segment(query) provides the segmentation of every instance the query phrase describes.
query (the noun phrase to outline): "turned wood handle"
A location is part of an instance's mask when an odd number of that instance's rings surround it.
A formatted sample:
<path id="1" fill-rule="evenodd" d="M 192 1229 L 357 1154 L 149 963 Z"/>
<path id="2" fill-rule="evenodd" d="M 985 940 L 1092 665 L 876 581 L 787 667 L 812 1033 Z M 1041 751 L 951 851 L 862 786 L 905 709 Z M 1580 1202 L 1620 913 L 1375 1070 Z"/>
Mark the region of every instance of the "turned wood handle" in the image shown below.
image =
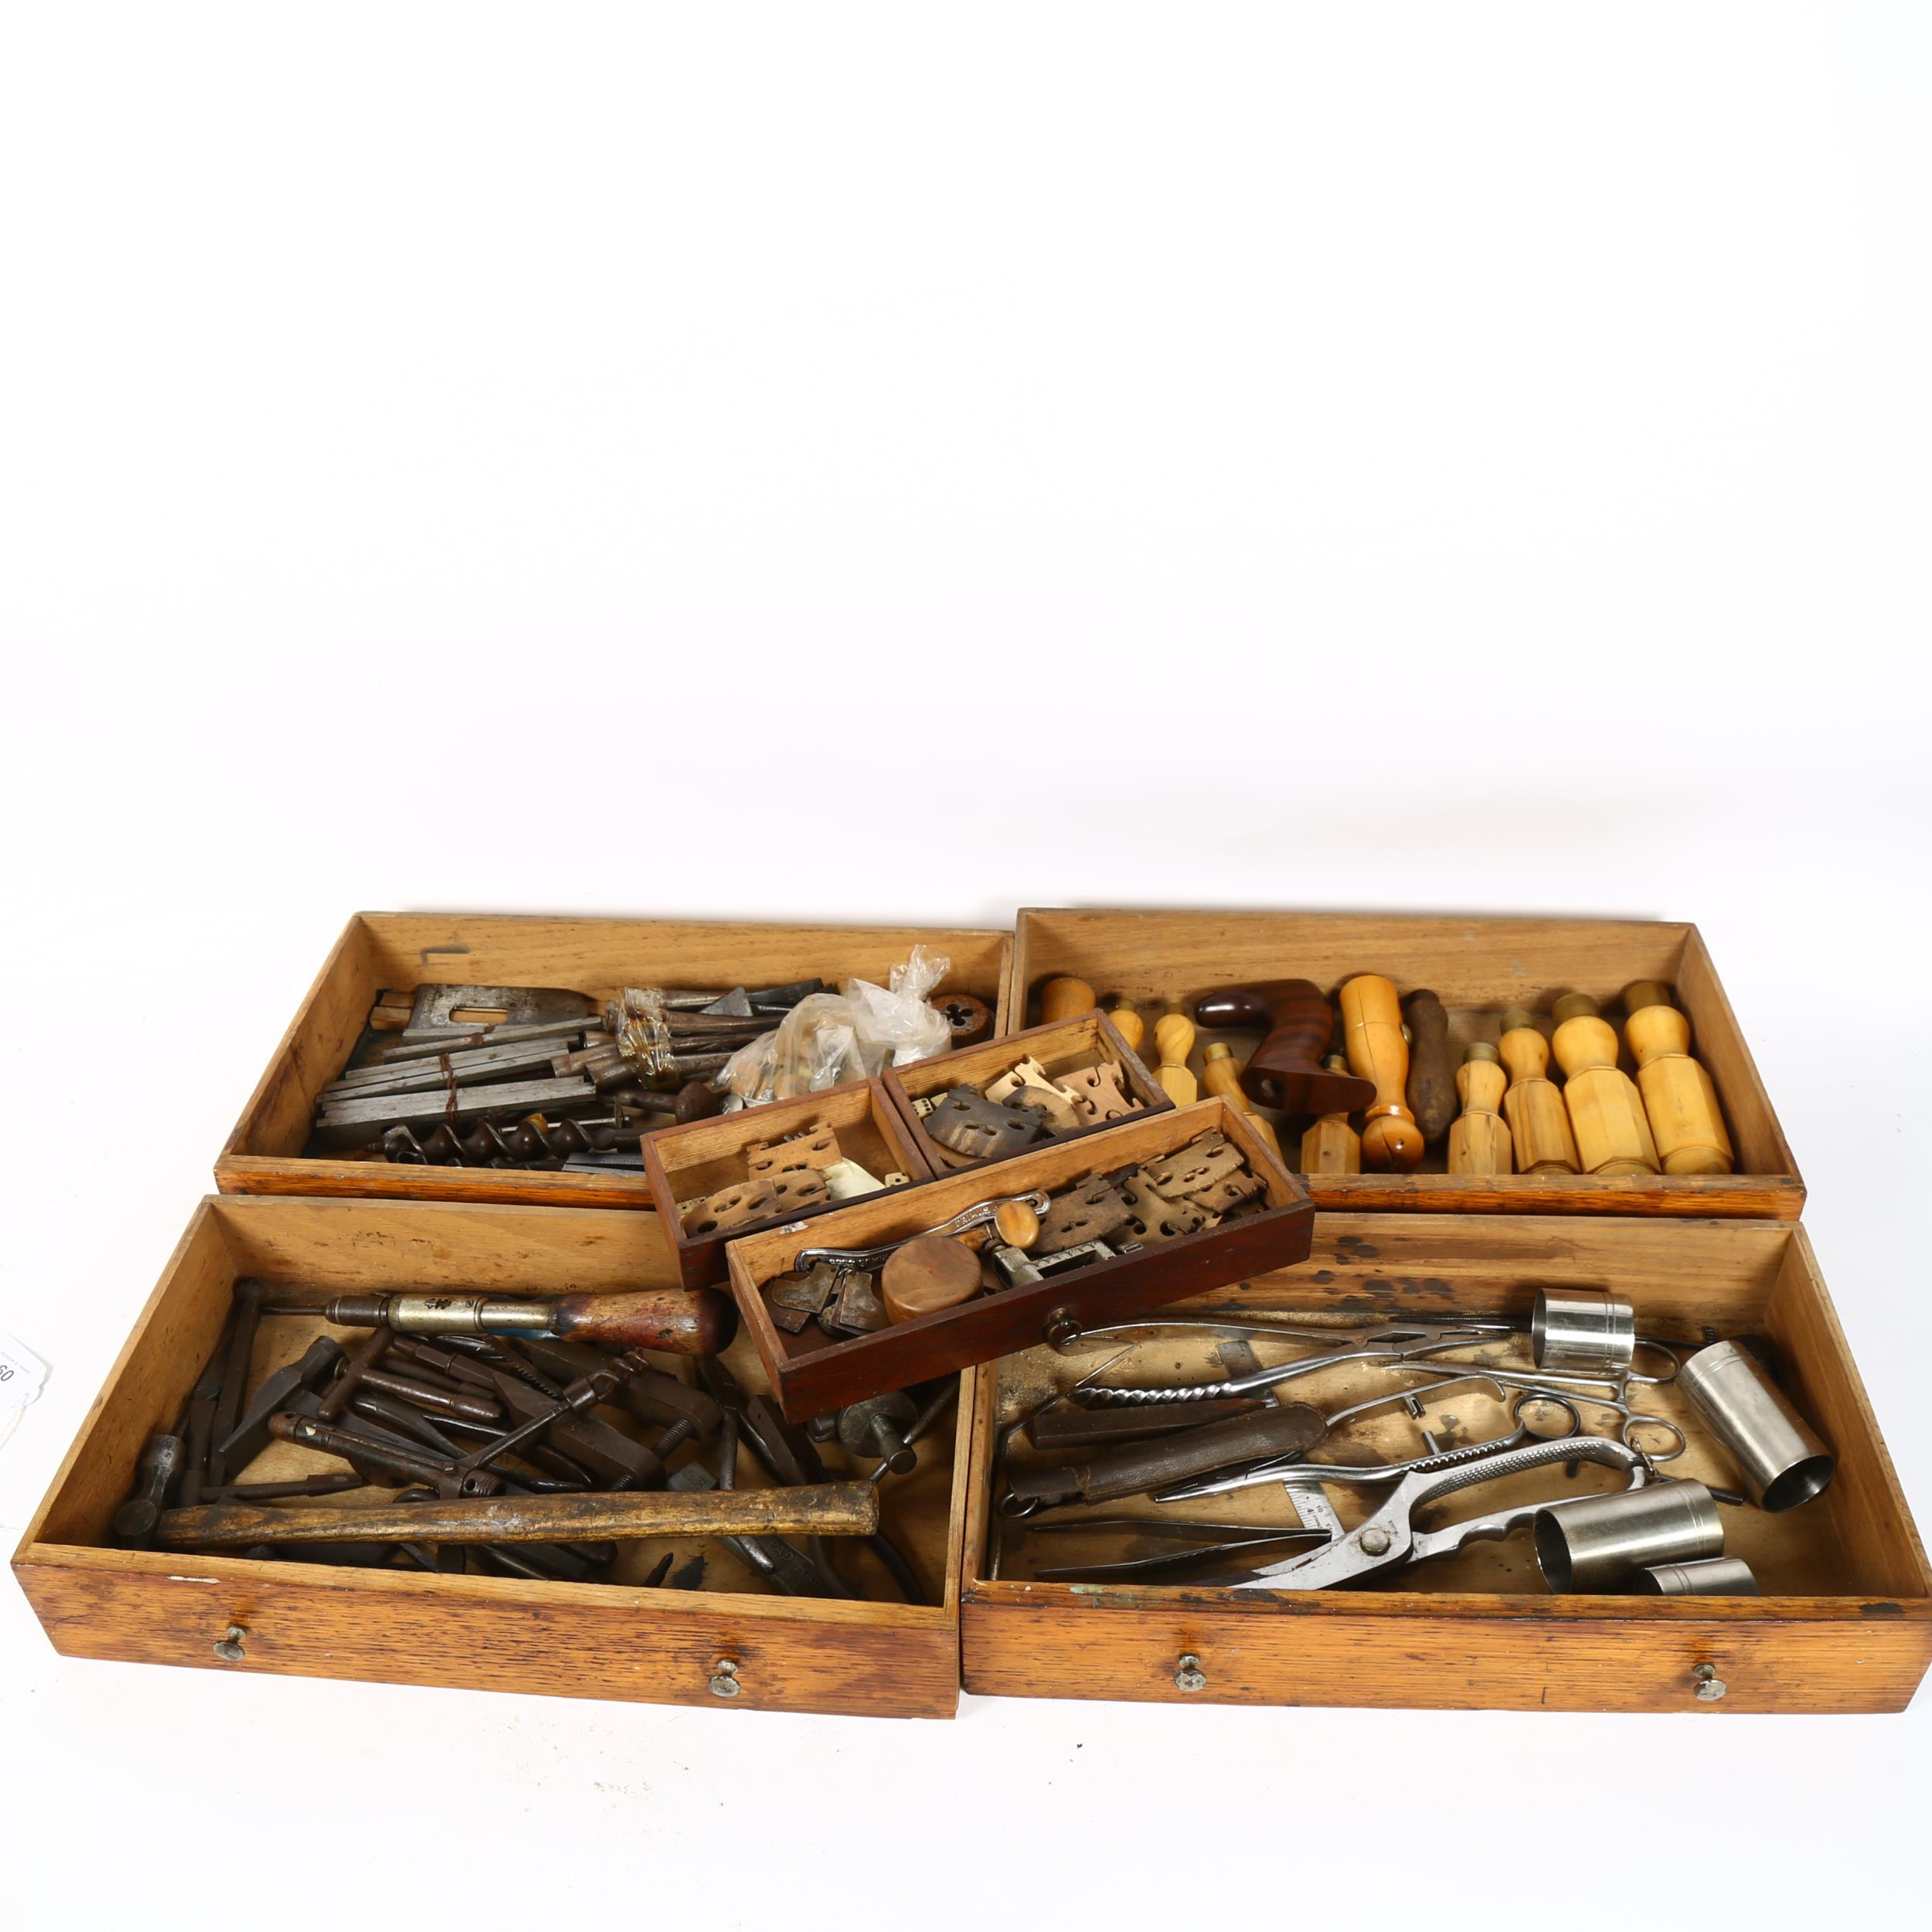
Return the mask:
<path id="1" fill-rule="evenodd" d="M 852 1481 L 787 1488 L 706 1492 L 594 1492 L 435 1501 L 287 1506 L 207 1505 L 166 1512 L 161 1518 L 156 1539 L 163 1549 L 192 1549 L 356 1541 L 477 1543 L 752 1536 L 868 1536 L 878 1532 L 880 1520 L 879 1488 L 870 1482 Z"/>
<path id="2" fill-rule="evenodd" d="M 1095 991 L 1088 982 L 1067 975 L 1049 980 L 1041 990 L 1042 1023 L 1053 1023 L 1073 1018 L 1094 1009 L 1097 1003 Z"/>
<path id="3" fill-rule="evenodd" d="M 1405 1009 L 1410 1036 L 1410 1067 L 1406 1086 L 1408 1104 L 1427 1143 L 1434 1145 L 1445 1135 L 1458 1116 L 1458 1060 L 1450 1039 L 1447 1015 L 1437 995 L 1425 988 L 1410 995 Z"/>
<path id="4" fill-rule="evenodd" d="M 1360 975 L 1348 981 L 1338 995 L 1351 1067 L 1372 1082 L 1375 1091 L 1360 1133 L 1364 1165 L 1373 1169 L 1413 1168 L 1420 1162 L 1424 1150 L 1423 1137 L 1404 1101 L 1409 1059 L 1399 997 L 1393 981 L 1379 975 Z"/>
<path id="5" fill-rule="evenodd" d="M 1288 979 L 1221 988 L 1196 1001 L 1196 1019 L 1213 1029 L 1265 1029 L 1266 1036 L 1241 1071 L 1243 1090 L 1259 1103 L 1294 1114 L 1354 1112 L 1370 1104 L 1376 1093 L 1369 1080 L 1325 1070 L 1321 1058 L 1333 1030 L 1334 1015 L 1321 990 L 1305 979 Z"/>
<path id="6" fill-rule="evenodd" d="M 638 1349 L 679 1355 L 715 1355 L 727 1347 L 736 1332 L 736 1310 L 730 1296 L 719 1291 L 708 1289 L 694 1292 L 677 1290 L 580 1294 L 562 1298 L 556 1304 L 555 1335 L 559 1338 L 617 1350 Z"/>

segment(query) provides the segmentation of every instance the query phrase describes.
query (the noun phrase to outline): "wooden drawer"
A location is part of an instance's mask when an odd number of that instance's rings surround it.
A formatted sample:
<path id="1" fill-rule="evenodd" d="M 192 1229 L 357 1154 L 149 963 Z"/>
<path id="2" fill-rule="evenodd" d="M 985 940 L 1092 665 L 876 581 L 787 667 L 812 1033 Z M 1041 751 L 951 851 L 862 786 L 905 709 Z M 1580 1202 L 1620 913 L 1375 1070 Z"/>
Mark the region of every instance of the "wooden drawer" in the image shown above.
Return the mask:
<path id="1" fill-rule="evenodd" d="M 1735 1148 L 1737 1169 L 1728 1176 L 1570 1175 L 1450 1176 L 1440 1146 L 1414 1172 L 1311 1175 L 1307 1184 L 1319 1209 L 1799 1217 L 1804 1186 L 1703 942 L 1693 924 L 1668 922 L 1349 913 L 1033 910 L 1019 913 L 1009 1003 L 1012 1026 L 1026 1026 L 1045 981 L 1066 973 L 1151 1008 L 1172 997 L 1192 1002 L 1212 988 L 1276 978 L 1307 978 L 1330 994 L 1355 973 L 1383 974 L 1403 993 L 1430 988 L 1447 1009 L 1453 1044 L 1495 1039 L 1501 1014 L 1512 1006 L 1531 1009 L 1546 1036 L 1553 999 L 1569 992 L 1587 993 L 1610 1009 L 1628 985 L 1648 979 L 1672 985 L 1692 1026 L 1692 1052 L 1712 1076 Z M 1198 1073 L 1206 1046 L 1224 1039 L 1243 1063 L 1260 1036 L 1202 1029 L 1191 1061 Z M 1280 1138 L 1290 1163 L 1296 1161 L 1303 1121 L 1282 1119 Z"/>
<path id="2" fill-rule="evenodd" d="M 1113 1319 L 1298 1260 L 1306 1253 L 1313 1208 L 1240 1111 L 1216 1097 L 1190 1107 L 1138 1116 L 1104 1131 L 862 1202 L 816 1220 L 746 1236 L 727 1245 L 731 1289 L 786 1417 L 798 1421 L 879 1391 L 897 1389 L 1029 1345 L 1060 1320 L 1083 1325 Z M 1223 1133 L 1265 1182 L 1268 1206 L 1212 1227 L 1054 1275 L 1033 1286 L 1002 1288 L 943 1312 L 924 1315 L 869 1335 L 835 1339 L 813 1325 L 794 1335 L 774 1323 L 763 1288 L 789 1269 L 801 1247 L 866 1248 L 900 1240 L 937 1226 L 977 1203 L 1038 1189 L 1051 1190 L 1178 1150 L 1209 1130 Z"/>
<path id="3" fill-rule="evenodd" d="M 221 1192 L 333 1196 L 648 1209 L 653 1205 L 645 1176 L 386 1164 L 379 1159 L 306 1156 L 318 1094 L 337 1077 L 362 1034 L 378 995 L 438 982 L 567 988 L 607 999 L 629 985 L 776 985 L 817 975 L 831 986 L 855 975 L 881 983 L 920 942 L 951 959 L 945 989 L 972 993 L 995 1009 L 995 1029 L 1004 1026 L 1002 996 L 1010 961 L 1010 935 L 989 930 L 365 912 L 352 917 L 303 1003 L 215 1165 Z"/>
<path id="4" fill-rule="evenodd" d="M 1040 1349 L 984 1371 L 968 1494 L 962 1637 L 964 1687 L 978 1694 L 1230 1702 L 1543 1709 L 1884 1712 L 1906 1706 L 1932 1658 L 1932 1575 L 1804 1233 L 1791 1223 L 1323 1214 L 1308 1263 L 1169 1311 L 1238 1318 L 1264 1310 L 1506 1314 L 1526 1320 L 1532 1285 L 1611 1288 L 1635 1304 L 1639 1333 L 1697 1344 L 1716 1335 L 1761 1335 L 1775 1345 L 1785 1387 L 1838 1456 L 1836 1480 L 1821 1498 L 1781 1515 L 1726 1506 L 1726 1553 L 1749 1560 L 1765 1594 L 1754 1599 L 1549 1594 L 1525 1535 L 1485 1543 L 1354 1591 L 1250 1593 L 1196 1586 L 1028 1581 L 1048 1538 L 1022 1536 L 992 1513 L 995 1437 L 1041 1395 L 1107 1362 L 1100 1338 L 1063 1359 Z M 1169 1335 L 1117 1372 L 1146 1382 L 1205 1379 L 1211 1337 Z M 1277 1490 L 1254 1489 L 1184 1506 L 1189 1517 L 1281 1523 L 1287 1519 Z M 1689 1421 L 1691 1447 L 1669 1470 L 1730 1488 L 1738 1478 L 1702 1427 Z M 1365 1437 L 1379 1457 L 1421 1454 L 1413 1423 L 1396 1413 Z M 1330 1411 L 1362 1396 L 1342 1393 L 1332 1370 L 1284 1391 Z M 1453 1398 L 1469 1440 L 1492 1434 L 1501 1410 L 1460 1389 Z M 1434 1524 L 1525 1498 L 1476 1488 L 1437 1509 Z M 1694 1672 L 1707 1665 L 1726 1688 L 1719 1702 L 1699 1699 Z M 1554 1497 L 1578 1492 L 1554 1473 L 1517 1479 Z M 1643 1392 L 1660 1413 L 1685 1420 L 1683 1403 L 1668 1389 Z M 1175 1682 L 1184 1654 L 1195 1657 L 1206 1685 L 1189 1692 Z M 1365 1512 L 1331 1488 L 1345 1526 Z M 1386 1395 L 1406 1380 L 1384 1375 L 1367 1386 Z M 1105 1512 L 1155 1513 L 1145 1499 Z"/>
<path id="5" fill-rule="evenodd" d="M 872 1080 L 656 1132 L 642 1138 L 645 1172 L 685 1287 L 696 1290 L 725 1280 L 726 1241 L 784 1222 L 795 1222 L 834 1212 L 842 1203 L 830 1201 L 761 1219 L 728 1233 L 685 1233 L 679 1205 L 730 1189 L 747 1179 L 747 1149 L 755 1142 L 772 1143 L 829 1127 L 837 1135 L 840 1152 L 879 1179 L 892 1172 L 903 1172 L 911 1183 L 934 1178 L 923 1138 L 913 1131 L 880 1081 Z"/>
<path id="6" fill-rule="evenodd" d="M 729 1553 L 708 1545 L 704 1589 L 691 1591 L 419 1573 L 118 1549 L 107 1545 L 106 1529 L 148 1434 L 168 1427 L 222 1328 L 233 1280 L 249 1274 L 273 1286 L 359 1292 L 413 1287 L 542 1293 L 669 1284 L 677 1277 L 655 1216 L 544 1208 L 241 1197 L 202 1202 L 14 1558 L 15 1571 L 56 1648 L 70 1655 L 323 1676 L 727 1707 L 709 1687 L 718 1659 L 736 1661 L 739 1707 L 889 1716 L 950 1716 L 957 1706 L 957 1580 L 970 1401 L 921 1440 L 920 1468 L 883 1492 L 887 1521 L 934 1600 L 930 1604 L 804 1600 L 770 1595 Z M 764 1387 L 754 1351 L 742 1336 L 726 1357 L 747 1388 Z M 213 1651 L 232 1624 L 243 1627 L 241 1661 L 223 1663 Z M 658 1543 L 619 1558 L 641 1574 L 667 1546 Z M 262 1349 L 257 1374 L 289 1350 Z"/>
<path id="7" fill-rule="evenodd" d="M 1042 1025 L 958 1051 L 883 1071 L 881 1082 L 937 1175 L 988 1165 L 988 1161 L 964 1161 L 931 1138 L 917 1104 L 963 1084 L 985 1089 L 1028 1058 L 1037 1062 L 1050 1078 L 1102 1065 L 1115 1069 L 1121 1090 L 1149 1112 L 1171 1108 L 1172 1101 L 1106 1016 L 1097 1010 L 1066 1021 Z M 1099 1121 L 1052 1136 L 1053 1144 L 1084 1138 L 1120 1122 Z"/>

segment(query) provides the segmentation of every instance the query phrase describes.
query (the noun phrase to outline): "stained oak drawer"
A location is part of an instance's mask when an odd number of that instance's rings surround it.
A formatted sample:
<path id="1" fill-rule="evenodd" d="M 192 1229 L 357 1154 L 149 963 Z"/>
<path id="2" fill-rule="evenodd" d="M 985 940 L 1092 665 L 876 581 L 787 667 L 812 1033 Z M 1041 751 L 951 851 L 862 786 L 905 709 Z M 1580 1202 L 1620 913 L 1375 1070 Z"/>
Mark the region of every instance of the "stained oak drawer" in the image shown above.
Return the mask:
<path id="1" fill-rule="evenodd" d="M 118 1549 L 107 1533 L 149 1434 L 168 1428 L 223 1326 L 235 1279 L 253 1275 L 270 1288 L 359 1294 L 408 1288 L 537 1294 L 675 1284 L 675 1268 L 655 1215 L 537 1207 L 239 1196 L 202 1202 L 14 1558 L 14 1570 L 57 1650 L 71 1656 L 697 1706 L 896 1716 L 950 1716 L 957 1706 L 957 1572 L 970 1398 L 920 1440 L 918 1468 L 883 1485 L 884 1526 L 900 1543 L 929 1600 L 907 1604 L 881 1579 L 870 1579 L 879 1601 L 776 1597 L 716 1544 L 639 1543 L 621 1554 L 613 1574 L 641 1578 L 666 1549 L 706 1556 L 702 1587 L 689 1590 L 453 1575 Z M 291 1355 L 270 1317 L 255 1355 L 255 1379 Z M 748 1389 L 764 1387 L 755 1353 L 741 1336 L 725 1358 Z M 845 1563 L 853 1581 L 870 1575 L 862 1554 Z"/>
<path id="2" fill-rule="evenodd" d="M 1309 981 L 1332 1002 L 1342 981 L 1367 973 L 1389 978 L 1401 996 L 1433 990 L 1446 1010 L 1449 1045 L 1457 1059 L 1471 1041 L 1496 1043 L 1504 1012 L 1526 1008 L 1547 1039 L 1554 1001 L 1567 993 L 1587 994 L 1614 1020 L 1624 989 L 1643 981 L 1668 986 L 1690 1023 L 1691 1051 L 1710 1077 L 1735 1154 L 1734 1171 L 1725 1175 L 1513 1173 L 1499 1176 L 1449 1174 L 1442 1142 L 1432 1146 L 1413 1172 L 1311 1173 L 1305 1179 L 1317 1206 L 1323 1209 L 1799 1217 L 1804 1185 L 1709 955 L 1695 926 L 1681 922 L 1301 912 L 1124 911 L 1032 909 L 1018 914 L 1009 1005 L 1011 1026 L 1026 1027 L 1049 980 L 1068 975 L 1138 1003 L 1151 1023 L 1165 1002 L 1178 999 L 1187 1011 L 1214 989 L 1287 978 Z M 1198 1073 L 1209 1046 L 1225 1042 L 1241 1064 L 1260 1043 L 1262 1032 L 1199 1029 L 1189 1062 Z M 1288 1163 L 1298 1166 L 1304 1117 L 1276 1117 Z"/>
<path id="3" fill-rule="evenodd" d="M 218 1158 L 214 1174 L 221 1192 L 352 1196 L 651 1209 L 652 1197 L 643 1172 L 604 1173 L 406 1164 L 309 1149 L 318 1094 L 341 1074 L 381 994 L 406 995 L 421 985 L 450 983 L 513 988 L 564 988 L 607 1001 L 628 987 L 777 985 L 816 976 L 832 988 L 853 976 L 883 984 L 917 944 L 947 956 L 951 969 L 936 998 L 963 992 L 983 1002 L 1001 1027 L 1011 935 L 992 930 L 365 912 L 350 918 Z"/>
<path id="4" fill-rule="evenodd" d="M 1092 1334 L 1067 1355 L 1039 1348 L 983 1372 L 969 1488 L 962 1615 L 963 1685 L 976 1694 L 1245 1703 L 1621 1711 L 1888 1712 L 1906 1705 L 1932 1659 L 1932 1575 L 1806 1236 L 1792 1223 L 1320 1213 L 1307 1264 L 1162 1311 L 1206 1323 L 1297 1318 L 1317 1325 L 1483 1315 L 1526 1323 L 1536 1287 L 1611 1290 L 1634 1304 L 1638 1331 L 1688 1350 L 1722 1336 L 1768 1343 L 1786 1391 L 1837 1456 L 1835 1478 L 1820 1497 L 1781 1514 L 1720 1503 L 1726 1553 L 1750 1564 L 1760 1596 L 1553 1595 L 1543 1583 L 1527 1532 L 1484 1541 L 1349 1590 L 1247 1591 L 1174 1580 L 1044 1580 L 1039 1575 L 1170 1548 L 1173 1532 L 1043 1530 L 1054 1516 L 1174 1515 L 1234 1524 L 1243 1535 L 1293 1522 L 1279 1484 L 1166 1506 L 1137 1501 L 1014 1520 L 998 1512 L 999 1451 L 1010 1427 L 1093 1369 L 1109 1383 L 1192 1384 L 1227 1373 L 1223 1332 L 1175 1328 L 1141 1337 L 1131 1355 L 1110 1362 L 1134 1338 Z M 1497 1396 L 1469 1385 L 1427 1396 L 1419 1419 L 1386 1407 L 1315 1451 L 1321 1460 L 1381 1462 L 1423 1454 L 1422 1427 L 1447 1443 L 1487 1440 L 1511 1425 Z M 1430 1529 L 1519 1503 L 1617 1486 L 1607 1471 L 1557 1466 L 1432 1505 Z M 1671 1386 L 1637 1387 L 1631 1405 L 1682 1425 L 1689 1446 L 1664 1471 L 1736 1488 L 1736 1468 Z M 1421 1380 L 1333 1368 L 1281 1389 L 1328 1413 Z M 1388 1492 L 1324 1485 L 1344 1528 L 1353 1527 Z M 1250 1342 L 1269 1362 L 1320 1344 L 1305 1338 Z M 1584 1426 L 1597 1433 L 1621 1424 L 1583 1400 Z M 1645 1425 L 1638 1440 L 1662 1449 L 1668 1432 Z"/>

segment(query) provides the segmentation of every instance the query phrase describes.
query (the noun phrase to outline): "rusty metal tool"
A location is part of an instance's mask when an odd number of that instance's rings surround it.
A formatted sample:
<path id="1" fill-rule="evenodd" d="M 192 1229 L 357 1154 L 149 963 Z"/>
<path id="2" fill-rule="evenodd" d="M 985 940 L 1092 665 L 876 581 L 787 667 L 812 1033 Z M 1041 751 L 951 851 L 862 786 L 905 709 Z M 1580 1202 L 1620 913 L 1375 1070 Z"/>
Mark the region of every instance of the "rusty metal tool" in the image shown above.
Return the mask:
<path id="1" fill-rule="evenodd" d="M 1043 1520 L 1029 1526 L 1029 1534 L 1093 1532 L 1121 1539 L 1112 1544 L 1114 1553 L 1104 1561 L 1036 1567 L 1032 1574 L 1040 1581 L 1093 1581 L 1143 1580 L 1198 1570 L 1202 1566 L 1229 1556 L 1291 1543 L 1328 1540 L 1325 1528 L 1277 1527 L 1125 1517 Z"/>
<path id="2" fill-rule="evenodd" d="M 349 1354 L 335 1380 L 320 1392 L 315 1418 L 325 1422 L 332 1421 L 347 1409 L 365 1377 L 386 1352 L 392 1339 L 392 1330 L 379 1321 Z"/>
<path id="3" fill-rule="evenodd" d="M 862 1483 L 842 1481 L 803 1487 L 715 1492 L 701 1495 L 665 1492 L 522 1497 L 471 1496 L 416 1502 L 277 1507 L 218 1505 L 163 1512 L 155 1538 L 163 1549 L 206 1549 L 243 1546 L 268 1540 L 277 1544 L 355 1540 L 427 1543 L 553 1543 L 587 1536 L 617 1540 L 737 1534 L 864 1536 L 878 1531 L 880 1502 L 876 1488 Z"/>
<path id="4" fill-rule="evenodd" d="M 637 1371 L 626 1382 L 617 1398 L 638 1418 L 665 1427 L 680 1420 L 689 1421 L 696 1437 L 708 1440 L 719 1428 L 723 1412 L 716 1400 L 706 1391 L 689 1385 L 662 1370 L 647 1366 Z M 523 1337 L 518 1344 L 528 1360 L 550 1372 L 554 1380 L 564 1384 L 600 1366 L 599 1353 L 584 1345 L 557 1342 L 544 1338 Z"/>
<path id="5" fill-rule="evenodd" d="M 294 1404 L 299 1396 L 321 1390 L 346 1358 L 340 1345 L 328 1337 L 318 1338 L 298 1360 L 270 1373 L 259 1386 L 230 1435 L 219 1444 L 226 1472 L 244 1471 L 269 1441 L 268 1420 L 272 1415 Z"/>
<path id="6" fill-rule="evenodd" d="M 1124 1444 L 1069 1465 L 1025 1469 L 1009 1473 L 1002 1512 L 1015 1517 L 1070 1502 L 1095 1503 L 1134 1495 L 1209 1473 L 1301 1455 L 1321 1441 L 1327 1431 L 1326 1417 L 1306 1403 L 1283 1403 L 1272 1408 L 1163 1437 L 1149 1443 Z"/>
<path id="7" fill-rule="evenodd" d="M 366 1465 L 387 1471 L 408 1483 L 423 1483 L 463 1497 L 492 1497 L 503 1488 L 502 1478 L 480 1468 L 466 1469 L 395 1439 L 385 1440 L 285 1411 L 270 1419 L 270 1430 L 274 1437 L 339 1457 L 359 1467 Z M 273 1539 L 264 1536 L 248 1540 Z"/>
<path id="8" fill-rule="evenodd" d="M 367 1486 L 362 1476 L 351 1471 L 313 1475 L 304 1477 L 225 1485 L 218 1489 L 204 1488 L 202 1500 L 209 1502 L 260 1502 L 337 1494 Z"/>
<path id="9" fill-rule="evenodd" d="M 110 1529 L 114 1543 L 124 1549 L 150 1548 L 171 1491 L 179 1483 L 186 1460 L 186 1443 L 179 1435 L 159 1432 L 148 1438 L 138 1459 L 135 1488 L 116 1509 Z"/>
<path id="10" fill-rule="evenodd" d="M 255 1342 L 258 1334 L 264 1302 L 263 1284 L 252 1277 L 236 1280 L 232 1290 L 234 1315 L 227 1338 L 219 1391 L 210 1421 L 206 1480 L 217 1485 L 225 1480 L 228 1464 L 223 1445 L 234 1431 L 245 1396 Z"/>

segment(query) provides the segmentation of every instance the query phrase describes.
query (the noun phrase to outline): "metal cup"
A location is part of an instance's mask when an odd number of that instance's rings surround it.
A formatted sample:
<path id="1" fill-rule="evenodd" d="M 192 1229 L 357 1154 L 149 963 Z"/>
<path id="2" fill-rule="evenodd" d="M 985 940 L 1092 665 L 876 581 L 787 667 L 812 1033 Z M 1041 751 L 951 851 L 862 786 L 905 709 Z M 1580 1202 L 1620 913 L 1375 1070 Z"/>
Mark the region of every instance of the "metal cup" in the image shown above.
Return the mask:
<path id="1" fill-rule="evenodd" d="M 1640 1571 L 1634 1582 L 1638 1594 L 1679 1596 L 1756 1596 L 1760 1593 L 1750 1566 L 1740 1559 L 1719 1557 L 1701 1560 L 1651 1566 Z"/>
<path id="2" fill-rule="evenodd" d="M 1729 1340 L 1705 1347 L 1683 1364 L 1677 1383 L 1696 1414 L 1705 1421 L 1736 1461 L 1753 1502 L 1767 1512 L 1781 1512 L 1810 1500 L 1828 1486 L 1835 1471 L 1835 1458 L 1748 1352 Z"/>
<path id="3" fill-rule="evenodd" d="M 1534 1543 L 1537 1563 L 1550 1590 L 1558 1593 L 1594 1593 L 1617 1589 L 1629 1583 L 1634 1573 L 1655 1565 L 1696 1560 L 1721 1555 L 1724 1532 L 1716 1502 L 1703 1484 L 1688 1481 L 1655 1484 L 1614 1494 L 1580 1497 L 1545 1508 L 1534 1518 Z"/>
<path id="4" fill-rule="evenodd" d="M 1599 1291 L 1537 1290 L 1531 1327 L 1533 1359 L 1537 1366 L 1553 1369 L 1616 1372 L 1630 1366 L 1635 1345 L 1634 1309 L 1631 1305 Z"/>

